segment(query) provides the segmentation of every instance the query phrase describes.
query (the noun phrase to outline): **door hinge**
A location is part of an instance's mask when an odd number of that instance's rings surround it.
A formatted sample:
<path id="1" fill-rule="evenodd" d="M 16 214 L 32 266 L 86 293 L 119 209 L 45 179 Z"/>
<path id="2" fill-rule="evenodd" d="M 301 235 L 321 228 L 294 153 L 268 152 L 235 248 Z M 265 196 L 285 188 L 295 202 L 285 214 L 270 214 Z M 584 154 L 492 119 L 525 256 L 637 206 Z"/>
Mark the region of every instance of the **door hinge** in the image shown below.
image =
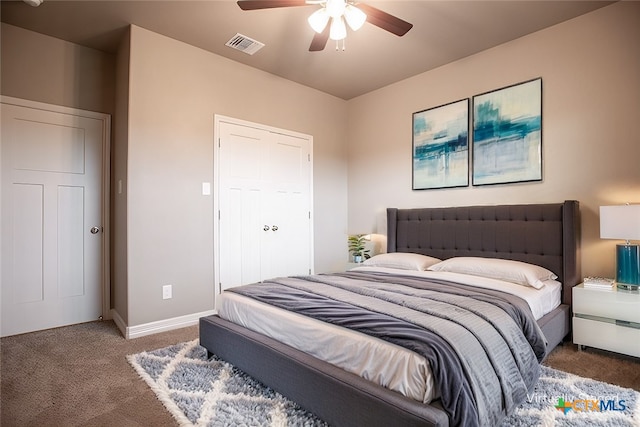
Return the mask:
<path id="1" fill-rule="evenodd" d="M 220 281 L 219 286 L 219 288 L 218 293 L 221 294 L 222 292 L 222 285 Z"/>
<path id="2" fill-rule="evenodd" d="M 310 162 L 310 154 L 308 154 L 308 162 Z"/>
<path id="3" fill-rule="evenodd" d="M 218 145 L 220 149 L 221 147 L 221 140 L 222 139 L 218 138 Z"/>

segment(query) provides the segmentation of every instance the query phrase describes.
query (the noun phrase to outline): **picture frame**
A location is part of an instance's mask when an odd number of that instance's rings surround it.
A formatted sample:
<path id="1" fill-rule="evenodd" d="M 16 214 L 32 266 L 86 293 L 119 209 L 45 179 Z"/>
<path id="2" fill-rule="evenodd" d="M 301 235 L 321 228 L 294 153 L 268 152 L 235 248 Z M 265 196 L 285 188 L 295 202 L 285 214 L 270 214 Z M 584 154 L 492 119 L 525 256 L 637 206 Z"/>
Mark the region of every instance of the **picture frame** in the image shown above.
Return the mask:
<path id="1" fill-rule="evenodd" d="M 542 181 L 542 78 L 531 80 L 473 96 L 473 112 L 472 185 L 476 186 L 536 181 Z"/>
<path id="2" fill-rule="evenodd" d="M 412 122 L 413 127 L 412 150 L 412 190 L 418 190 L 463 187 L 469 186 L 469 98 L 468 98 L 413 113 Z"/>

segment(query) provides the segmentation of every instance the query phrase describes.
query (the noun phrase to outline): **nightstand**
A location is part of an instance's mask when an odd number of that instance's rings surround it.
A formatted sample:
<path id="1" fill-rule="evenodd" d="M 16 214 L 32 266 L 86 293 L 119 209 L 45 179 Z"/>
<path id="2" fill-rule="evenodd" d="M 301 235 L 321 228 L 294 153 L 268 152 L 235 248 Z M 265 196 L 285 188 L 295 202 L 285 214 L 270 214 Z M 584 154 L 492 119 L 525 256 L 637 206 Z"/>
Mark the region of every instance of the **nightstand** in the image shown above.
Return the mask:
<path id="1" fill-rule="evenodd" d="M 640 358 L 640 293 L 631 291 L 619 290 L 615 287 L 611 290 L 602 290 L 586 288 L 581 284 L 573 288 L 572 308 L 573 312 L 573 342 L 578 345 L 580 350 L 584 345 L 634 356 Z"/>
<path id="2" fill-rule="evenodd" d="M 348 271 L 354 268 L 363 266 L 363 263 L 358 263 L 348 262 L 346 268 L 347 272 Z"/>

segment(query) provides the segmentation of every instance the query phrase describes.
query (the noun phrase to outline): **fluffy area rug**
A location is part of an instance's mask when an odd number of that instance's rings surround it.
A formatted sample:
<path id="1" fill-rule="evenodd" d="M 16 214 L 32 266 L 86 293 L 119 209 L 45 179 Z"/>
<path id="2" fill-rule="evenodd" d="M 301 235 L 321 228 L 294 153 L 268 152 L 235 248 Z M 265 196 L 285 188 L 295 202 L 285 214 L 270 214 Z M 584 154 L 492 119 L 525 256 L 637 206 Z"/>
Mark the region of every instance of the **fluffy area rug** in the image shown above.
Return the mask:
<path id="1" fill-rule="evenodd" d="M 281 395 L 250 377 L 231 365 L 215 357 L 207 359 L 207 351 L 195 340 L 152 351 L 129 355 L 127 359 L 181 426 L 327 426 L 324 422 Z M 627 389 L 543 367 L 542 375 L 535 389 L 517 411 L 504 421 L 503 426 L 615 426 L 640 427 L 640 393 Z"/>

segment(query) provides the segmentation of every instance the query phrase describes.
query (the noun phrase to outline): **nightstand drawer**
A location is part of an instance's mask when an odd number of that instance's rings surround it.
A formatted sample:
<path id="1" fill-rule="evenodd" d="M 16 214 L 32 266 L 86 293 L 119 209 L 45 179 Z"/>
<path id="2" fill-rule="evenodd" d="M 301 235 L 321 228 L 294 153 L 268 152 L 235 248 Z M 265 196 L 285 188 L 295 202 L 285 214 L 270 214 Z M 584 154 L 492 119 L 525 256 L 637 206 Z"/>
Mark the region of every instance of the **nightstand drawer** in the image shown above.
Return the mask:
<path id="1" fill-rule="evenodd" d="M 572 309 L 574 313 L 633 322 L 640 323 L 640 294 L 626 291 L 619 291 L 615 289 L 611 291 L 603 291 L 583 288 L 582 284 L 573 288 L 573 298 Z"/>
<path id="2" fill-rule="evenodd" d="M 605 322 L 573 317 L 573 343 L 608 350 L 633 356 L 640 357 L 640 329 L 617 325 L 612 322 Z"/>

